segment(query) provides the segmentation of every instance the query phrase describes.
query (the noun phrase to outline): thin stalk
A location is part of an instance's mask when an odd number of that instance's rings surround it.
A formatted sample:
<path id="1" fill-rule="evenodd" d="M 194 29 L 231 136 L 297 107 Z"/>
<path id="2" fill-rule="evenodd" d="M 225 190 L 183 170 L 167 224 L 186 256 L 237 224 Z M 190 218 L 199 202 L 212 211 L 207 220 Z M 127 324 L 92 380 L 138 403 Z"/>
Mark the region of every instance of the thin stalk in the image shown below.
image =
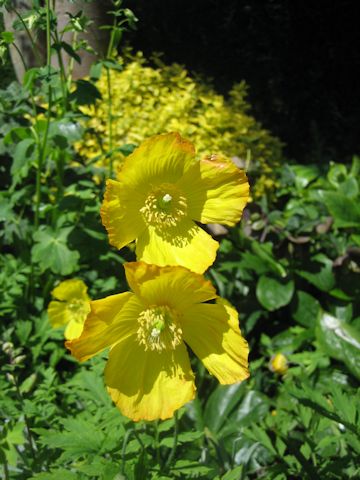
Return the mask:
<path id="1" fill-rule="evenodd" d="M 62 92 L 63 102 L 64 111 L 66 111 L 67 107 L 68 98 L 67 85 L 67 78 L 64 64 L 61 52 L 61 49 L 56 49 L 56 52 L 58 60 L 60 72 L 61 88 Z M 54 39 L 55 43 L 60 44 L 60 41 L 57 30 L 55 30 L 54 35 Z"/>
<path id="2" fill-rule="evenodd" d="M 179 412 L 175 411 L 174 418 L 175 423 L 174 424 L 174 437 L 173 446 L 169 455 L 166 463 L 165 466 L 166 469 L 169 469 L 173 462 L 175 455 L 177 446 L 178 436 L 178 413 Z"/>
<path id="3" fill-rule="evenodd" d="M 39 153 L 36 180 L 36 193 L 35 216 L 35 228 L 38 228 L 39 224 L 39 217 L 41 198 L 41 179 L 42 167 L 44 162 L 47 142 L 48 138 L 49 128 L 51 118 L 52 98 L 52 89 L 49 82 L 48 91 L 48 108 L 45 127 L 45 131 L 43 137 L 43 142 L 38 144 Z M 51 68 L 51 42 L 50 19 L 50 0 L 46 0 L 46 35 L 47 57 L 47 62 L 49 78 L 50 78 Z"/>
<path id="4" fill-rule="evenodd" d="M 13 11 L 20 21 L 24 28 L 29 39 L 34 53 L 39 64 L 43 63 L 42 62 L 42 60 L 38 52 L 38 48 L 36 45 L 31 33 L 23 19 L 21 15 L 17 10 L 18 9 L 12 8 Z"/>
<path id="5" fill-rule="evenodd" d="M 121 474 L 124 475 L 125 471 L 125 461 L 126 450 L 128 442 L 134 431 L 135 430 L 128 430 L 125 434 L 122 447 L 121 455 L 122 463 L 121 470 Z"/>
<path id="6" fill-rule="evenodd" d="M 73 57 L 70 57 L 68 66 L 67 79 L 67 90 L 70 91 L 72 81 L 72 77 L 74 66 L 74 61 L 75 61 Z M 72 46 L 73 49 L 75 49 L 76 42 L 77 40 L 78 32 L 75 31 L 73 35 Z"/>
<path id="7" fill-rule="evenodd" d="M 33 457 L 35 463 L 36 465 L 36 454 L 34 445 L 35 445 L 32 434 L 31 435 L 30 425 L 26 414 L 24 413 L 25 430 L 26 430 L 28 440 L 32 457 Z M 22 408 L 24 407 L 23 397 L 22 395 L 15 375 L 13 375 L 13 380 L 18 398 L 21 404 Z"/>
<path id="8" fill-rule="evenodd" d="M 112 99 L 111 82 L 110 69 L 106 67 L 107 81 L 107 90 L 108 100 L 107 104 L 108 108 L 108 140 L 109 144 L 108 148 L 110 165 L 109 166 L 109 175 L 111 179 L 113 172 L 113 152 L 112 154 L 113 146 L 113 129 L 112 106 Z"/>
<path id="9" fill-rule="evenodd" d="M 37 116 L 36 105 L 32 90 L 31 88 L 29 91 L 31 103 L 32 106 L 35 123 L 37 124 Z M 27 65 L 21 51 L 18 46 L 14 43 L 13 42 L 13 46 L 17 52 L 20 58 L 24 68 L 25 72 L 27 71 Z"/>
<path id="10" fill-rule="evenodd" d="M 160 447 L 159 437 L 159 433 L 158 429 L 159 425 L 159 421 L 156 422 L 155 431 L 155 443 L 156 457 L 158 466 L 162 465 L 161 464 L 160 450 L 159 445 Z"/>
<path id="11" fill-rule="evenodd" d="M 4 465 L 3 463 L 4 478 L 5 480 L 9 480 L 10 479 L 8 465 L 6 460 L 6 456 L 4 454 Z"/>
<path id="12" fill-rule="evenodd" d="M 107 58 L 112 58 L 112 54 L 114 45 L 115 34 L 115 30 L 117 27 L 118 26 L 117 22 L 117 18 L 118 17 L 114 16 L 113 25 L 111 31 L 111 33 L 108 47 L 107 52 Z"/>
<path id="13" fill-rule="evenodd" d="M 108 108 L 108 130 L 109 134 L 108 136 L 109 146 L 108 150 L 109 162 L 109 175 L 111 179 L 113 172 L 113 152 L 112 154 L 113 146 L 113 134 L 112 101 L 111 82 L 110 69 L 106 66 L 107 82 Z M 113 24 L 112 28 L 106 57 L 108 58 L 112 58 L 113 54 L 115 35 L 115 31 L 118 25 L 116 16 L 114 16 Z"/>

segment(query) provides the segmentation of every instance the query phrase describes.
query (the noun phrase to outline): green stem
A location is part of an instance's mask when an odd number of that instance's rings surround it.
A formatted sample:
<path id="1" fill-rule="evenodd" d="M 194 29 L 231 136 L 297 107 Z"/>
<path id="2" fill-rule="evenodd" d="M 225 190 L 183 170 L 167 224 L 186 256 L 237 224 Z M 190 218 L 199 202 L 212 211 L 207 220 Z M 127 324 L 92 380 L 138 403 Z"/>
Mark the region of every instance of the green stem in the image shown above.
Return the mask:
<path id="1" fill-rule="evenodd" d="M 4 462 L 3 467 L 4 475 L 4 479 L 6 480 L 10 479 L 8 467 L 6 459 L 5 454 L 3 454 L 4 456 Z"/>
<path id="2" fill-rule="evenodd" d="M 155 431 L 155 447 L 156 453 L 157 465 L 160 466 L 161 464 L 160 450 L 159 445 L 160 447 L 159 437 L 159 433 L 158 429 L 159 425 L 159 421 L 156 422 Z"/>
<path id="3" fill-rule="evenodd" d="M 113 146 L 113 139 L 112 104 L 112 99 L 111 84 L 110 69 L 106 68 L 107 79 L 107 83 L 108 107 L 108 138 L 109 142 L 108 151 L 109 159 L 110 163 L 109 168 L 109 176 L 111 179 L 113 172 L 113 152 L 112 154 Z"/>
<path id="4" fill-rule="evenodd" d="M 67 84 L 67 78 L 64 64 L 61 52 L 61 49 L 57 48 L 56 51 L 57 56 L 59 65 L 60 73 L 60 80 L 63 100 L 63 104 L 64 112 L 66 112 L 67 108 L 68 99 Z M 57 30 L 55 30 L 54 35 L 54 39 L 55 43 L 59 45 L 60 41 Z"/>
<path id="5" fill-rule="evenodd" d="M 30 428 L 30 425 L 26 414 L 24 413 L 25 430 L 26 430 L 28 440 L 32 457 L 34 461 L 35 466 L 36 464 L 36 457 L 35 446 L 34 448 L 35 443 L 32 436 Z M 17 395 L 20 402 L 22 408 L 24 408 L 24 403 L 23 399 L 17 380 L 17 378 L 13 374 L 13 379 Z"/>
<path id="6" fill-rule="evenodd" d="M 117 26 L 117 18 L 118 17 L 114 16 L 113 25 L 111 31 L 111 33 L 108 47 L 107 52 L 107 58 L 112 58 L 113 49 L 115 36 L 115 30 Z"/>
<path id="7" fill-rule="evenodd" d="M 46 0 L 46 38 L 47 54 L 46 63 L 48 67 L 49 72 L 50 74 L 51 58 L 51 25 L 50 27 L 51 13 L 50 0 Z"/>
<path id="8" fill-rule="evenodd" d="M 72 77 L 74 66 L 74 61 L 75 61 L 73 57 L 70 57 L 68 66 L 67 79 L 67 91 L 70 91 L 72 82 Z M 78 32 L 75 31 L 73 35 L 72 46 L 72 47 L 75 51 L 76 40 L 77 41 Z"/>
<path id="9" fill-rule="evenodd" d="M 178 436 L 178 413 L 179 412 L 175 411 L 174 418 L 175 423 L 174 424 L 174 439 L 173 446 L 169 455 L 166 463 L 165 468 L 168 469 L 170 468 L 173 462 L 175 455 L 177 446 Z"/>
<path id="10" fill-rule="evenodd" d="M 42 60 L 38 52 L 38 48 L 35 43 L 30 31 L 28 28 L 21 15 L 14 7 L 12 10 L 14 10 L 13 11 L 20 21 L 23 26 L 30 41 L 32 48 L 33 51 L 39 64 L 40 66 L 42 62 Z"/>
<path id="11" fill-rule="evenodd" d="M 124 475 L 125 471 L 125 460 L 126 450 L 128 442 L 134 431 L 135 430 L 128 430 L 125 434 L 123 442 L 121 455 L 122 461 L 121 474 Z"/>
<path id="12" fill-rule="evenodd" d="M 38 147 L 39 153 L 37 170 L 36 179 L 36 192 L 35 215 L 35 228 L 37 229 L 39 225 L 39 217 L 41 198 L 41 179 L 42 167 L 44 162 L 47 142 L 48 138 L 49 128 L 51 118 L 52 98 L 52 89 L 50 84 L 51 62 L 51 42 L 50 19 L 50 0 L 46 0 L 46 35 L 47 55 L 48 79 L 49 83 L 48 88 L 48 107 L 45 128 L 42 145 L 39 139 Z"/>

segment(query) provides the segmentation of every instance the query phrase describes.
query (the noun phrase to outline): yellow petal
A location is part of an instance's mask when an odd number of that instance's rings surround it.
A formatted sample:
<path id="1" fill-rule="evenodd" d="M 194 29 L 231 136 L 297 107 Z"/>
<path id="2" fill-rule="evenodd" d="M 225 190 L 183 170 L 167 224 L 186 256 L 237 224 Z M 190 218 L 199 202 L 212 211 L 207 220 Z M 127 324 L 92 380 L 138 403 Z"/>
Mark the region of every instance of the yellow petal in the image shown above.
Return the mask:
<path id="1" fill-rule="evenodd" d="M 173 183 L 180 179 L 183 174 L 186 170 L 194 161 L 195 151 L 193 145 L 189 142 L 181 137 L 178 133 L 167 133 L 169 134 L 156 135 L 149 138 L 142 143 L 132 154 L 127 157 L 123 167 L 118 174 L 118 179 L 123 180 L 133 185 L 141 185 L 145 186 L 155 182 L 155 184 L 164 182 Z"/>
<path id="2" fill-rule="evenodd" d="M 72 340 L 80 337 L 84 327 L 84 323 L 79 323 L 78 321 L 74 320 L 70 320 L 65 330 L 64 335 L 67 341 L 68 340 Z"/>
<path id="3" fill-rule="evenodd" d="M 49 304 L 47 311 L 50 323 L 55 328 L 65 325 L 70 321 L 69 313 L 67 309 L 66 302 L 52 301 Z"/>
<path id="4" fill-rule="evenodd" d="M 185 341 L 204 364 L 208 371 L 216 377 L 221 384 L 230 384 L 242 381 L 249 376 L 248 365 L 248 345 L 246 341 L 242 336 L 238 324 L 238 316 L 236 310 L 232 307 L 219 301 L 217 304 L 204 304 L 191 307 L 186 313 L 181 321 L 182 328 Z"/>
<path id="5" fill-rule="evenodd" d="M 53 297 L 59 300 L 63 301 L 67 301 L 75 299 L 81 300 L 89 300 L 87 293 L 87 286 L 82 280 L 78 279 L 70 279 L 62 282 L 56 287 L 51 291 Z"/>
<path id="6" fill-rule="evenodd" d="M 132 262 L 124 264 L 127 280 L 129 285 L 136 295 L 143 299 L 148 305 L 167 305 L 177 311 L 184 311 L 190 306 L 194 304 L 207 301 L 216 298 L 216 292 L 210 281 L 206 280 L 203 276 L 192 272 L 182 267 L 161 267 L 154 265 L 150 265 L 143 262 Z"/>
<path id="7" fill-rule="evenodd" d="M 126 184 L 112 180 L 107 180 L 103 204 L 100 211 L 103 224 L 108 232 L 110 244 L 120 249 L 131 242 L 139 236 L 146 227 L 145 223 L 141 214 L 140 209 L 143 205 L 145 200 L 146 191 L 143 191 L 139 188 L 134 188 Z"/>
<path id="8" fill-rule="evenodd" d="M 117 344 L 110 352 L 109 359 L 105 371 L 105 382 L 112 399 L 123 414 L 134 421 L 164 419 L 172 417 L 175 410 L 176 410 L 195 397 L 195 387 L 188 355 L 184 344 L 180 344 L 175 350 L 165 350 L 160 353 L 156 351 L 145 351 L 137 342 L 135 335 Z"/>
<path id="9" fill-rule="evenodd" d="M 249 186 L 245 172 L 236 167 L 231 161 L 223 157 L 213 156 L 204 158 L 191 167 L 177 184 L 179 188 L 183 191 L 188 201 L 188 215 L 193 219 L 202 223 L 219 223 L 231 226 L 235 225 L 240 219 L 244 208 L 249 198 Z"/>
<path id="10" fill-rule="evenodd" d="M 202 273 L 214 263 L 219 244 L 209 235 L 192 221 L 188 219 L 184 219 L 179 225 L 161 231 L 156 227 L 149 226 L 137 240 L 136 249 L 137 258 L 145 262 L 163 266 L 168 265 L 173 266 L 178 265 L 183 266 L 197 273 Z"/>
<path id="11" fill-rule="evenodd" d="M 79 338 L 65 343 L 66 347 L 70 349 L 72 354 L 80 361 L 84 361 L 106 348 L 133 334 L 138 329 L 137 319 L 144 306 L 131 292 L 127 292 L 91 302 L 91 311 L 86 320 L 82 334 Z"/>

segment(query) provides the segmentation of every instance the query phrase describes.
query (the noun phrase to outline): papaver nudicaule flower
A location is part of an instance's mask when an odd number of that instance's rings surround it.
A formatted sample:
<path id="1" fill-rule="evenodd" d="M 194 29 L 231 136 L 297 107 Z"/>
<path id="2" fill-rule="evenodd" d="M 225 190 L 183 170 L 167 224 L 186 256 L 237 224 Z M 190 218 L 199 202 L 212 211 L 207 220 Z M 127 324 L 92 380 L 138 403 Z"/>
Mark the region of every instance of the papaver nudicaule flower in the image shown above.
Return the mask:
<path id="1" fill-rule="evenodd" d="M 194 146 L 175 132 L 151 137 L 145 141 L 127 158 L 118 174 L 117 180 L 108 180 L 104 199 L 101 210 L 102 221 L 107 230 L 110 243 L 119 249 L 136 239 L 136 255 L 138 260 L 162 266 L 169 265 L 179 265 L 184 266 L 198 273 L 202 273 L 215 261 L 218 243 L 194 222 L 219 223 L 232 226 L 238 222 L 249 197 L 249 186 L 246 175 L 229 160 L 215 155 L 196 160 Z"/>
<path id="2" fill-rule="evenodd" d="M 90 311 L 90 299 L 87 293 L 87 286 L 81 279 L 70 279 L 62 282 L 52 290 L 53 300 L 49 303 L 47 311 L 50 322 L 54 328 L 58 327 L 65 326 L 65 330 L 64 335 L 66 339 L 71 340 L 80 336 L 83 329 L 84 323 L 87 316 Z"/>
<path id="3" fill-rule="evenodd" d="M 84 361 L 106 348 L 111 347 L 105 371 L 105 382 L 111 397 L 122 413 L 135 421 L 144 420 L 164 419 L 172 416 L 175 410 L 194 398 L 196 389 L 186 345 L 196 354 L 210 372 L 223 384 L 237 383 L 248 377 L 248 346 L 239 329 L 237 312 L 232 306 L 217 296 L 214 287 L 202 276 L 182 267 L 161 267 L 140 262 L 124 264 L 127 280 L 132 291 L 119 294 L 91 302 L 91 311 L 86 320 L 83 332 L 80 338 L 65 343 L 77 359 Z M 214 299 L 215 303 L 204 303 Z"/>

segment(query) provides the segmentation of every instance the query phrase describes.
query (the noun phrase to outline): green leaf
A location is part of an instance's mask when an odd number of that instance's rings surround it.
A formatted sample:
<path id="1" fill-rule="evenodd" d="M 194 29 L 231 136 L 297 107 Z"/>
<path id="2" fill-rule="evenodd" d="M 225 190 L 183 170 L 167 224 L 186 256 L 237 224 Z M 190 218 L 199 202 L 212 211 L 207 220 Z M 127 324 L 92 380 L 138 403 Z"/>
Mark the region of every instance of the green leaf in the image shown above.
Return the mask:
<path id="1" fill-rule="evenodd" d="M 97 428 L 96 424 L 90 422 L 84 419 L 71 418 L 67 418 L 60 421 L 64 426 L 64 430 L 61 431 L 57 430 L 44 430 L 40 438 L 41 443 L 48 448 L 55 449 L 63 449 L 62 460 L 77 458 L 85 454 L 93 455 L 98 453 L 100 451 L 105 440 L 105 435 L 101 430 Z"/>
<path id="2" fill-rule="evenodd" d="M 334 223 L 335 227 L 340 228 L 360 227 L 360 209 L 359 202 L 353 200 L 349 198 L 343 194 L 336 192 L 322 192 L 322 196 L 323 200 L 331 215 L 334 219 Z"/>
<path id="3" fill-rule="evenodd" d="M 324 255 L 320 254 L 311 258 L 313 271 L 298 270 L 296 273 L 307 280 L 310 283 L 319 289 L 319 290 L 327 292 L 333 289 L 335 285 L 335 277 L 332 271 L 332 261 Z M 320 268 L 319 264 L 323 264 Z"/>
<path id="4" fill-rule="evenodd" d="M 293 318 L 300 324 L 307 327 L 311 327 L 315 326 L 318 315 L 320 309 L 320 305 L 318 301 L 311 295 L 300 290 L 296 294 L 296 299 L 297 301 L 296 308 L 293 314 Z"/>
<path id="5" fill-rule="evenodd" d="M 51 122 L 49 130 L 49 136 L 51 137 L 60 136 L 65 137 L 68 144 L 75 142 L 81 139 L 83 134 L 84 129 L 79 123 L 67 120 L 68 119 L 63 119 L 59 121 L 55 121 Z"/>
<path id="6" fill-rule="evenodd" d="M 68 275 L 74 272 L 78 267 L 78 261 L 80 257 L 79 252 L 70 250 L 67 245 L 67 238 L 73 227 L 63 229 L 55 231 L 47 227 L 44 229 L 39 231 L 34 234 L 34 239 L 36 243 L 32 249 L 32 257 L 34 262 L 38 263 L 42 270 L 50 269 L 54 273 L 64 275 Z"/>
<path id="7" fill-rule="evenodd" d="M 214 470 L 211 468 L 206 466 L 190 460 L 178 460 L 175 464 L 171 469 L 171 473 L 172 473 L 174 477 L 187 478 L 203 478 L 206 474 L 207 478 L 212 478 L 208 475 Z"/>
<path id="8" fill-rule="evenodd" d="M 272 250 L 272 243 L 260 243 L 252 240 L 251 247 L 252 251 L 257 257 L 262 265 L 267 267 L 267 269 L 279 275 L 283 278 L 286 277 L 286 271 L 277 259 L 273 257 Z"/>
<path id="9" fill-rule="evenodd" d="M 81 59 L 79 55 L 78 55 L 70 44 L 66 42 L 62 41 L 61 42 L 53 44 L 52 46 L 56 51 L 61 52 L 62 49 L 71 57 L 75 59 L 77 63 L 81 64 Z"/>
<path id="10" fill-rule="evenodd" d="M 193 432 L 189 431 L 191 432 L 184 432 L 179 434 L 177 438 L 177 442 L 179 445 L 187 443 L 191 443 L 196 441 L 203 437 L 204 433 L 202 432 L 197 431 Z M 160 445 L 161 446 L 169 448 L 173 448 L 174 442 L 174 438 L 175 437 L 171 436 L 170 437 L 166 437 L 161 440 Z"/>
<path id="11" fill-rule="evenodd" d="M 102 98 L 101 94 L 97 88 L 93 84 L 88 81 L 84 80 L 77 80 L 76 85 L 76 89 L 69 97 L 70 101 L 75 101 L 79 105 L 89 105 L 94 104 L 97 100 Z"/>
<path id="12" fill-rule="evenodd" d="M 307 188 L 308 184 L 317 178 L 319 174 L 319 171 L 317 167 L 312 165 L 310 166 L 297 165 L 289 167 L 293 173 L 295 178 L 294 179 L 296 187 L 300 189 Z"/>
<path id="13" fill-rule="evenodd" d="M 286 305 L 290 302 L 294 292 L 294 282 L 291 280 L 282 280 L 274 278 L 269 276 L 264 275 L 259 278 L 256 288 L 256 295 L 258 300 L 263 307 L 270 311 L 273 311 L 282 307 Z"/>
<path id="14" fill-rule="evenodd" d="M 229 420 L 224 426 L 221 432 L 222 437 L 239 431 L 239 429 L 253 424 L 253 423 L 261 421 L 267 413 L 269 408 L 269 405 L 267 397 L 261 393 L 255 390 L 249 390 L 246 394 L 241 403 L 234 411 Z"/>
<path id="15" fill-rule="evenodd" d="M 14 42 L 14 33 L 9 31 L 2 31 L 0 37 L 1 35 L 1 38 L 5 43 L 10 44 Z"/>
<path id="16" fill-rule="evenodd" d="M 351 373 L 360 379 L 360 332 L 352 326 L 325 312 L 321 312 L 318 318 L 316 333 L 317 338 L 320 344 L 329 356 L 345 363 Z"/>
<path id="17" fill-rule="evenodd" d="M 243 465 L 241 465 L 232 470 L 227 472 L 224 476 L 221 477 L 221 480 L 238 480 L 242 478 L 243 478 L 243 472 L 244 468 Z"/>
<path id="18" fill-rule="evenodd" d="M 229 415 L 242 399 L 245 392 L 245 383 L 240 383 L 229 386 L 218 385 L 210 396 L 206 404 L 204 412 L 204 421 L 206 426 L 213 432 L 217 432 L 223 425 L 226 421 Z"/>
<path id="19" fill-rule="evenodd" d="M 11 169 L 11 173 L 14 179 L 15 185 L 18 181 L 27 176 L 31 163 L 35 158 L 36 145 L 33 138 L 26 138 L 19 142 L 16 146 L 13 159 L 13 163 Z"/>

